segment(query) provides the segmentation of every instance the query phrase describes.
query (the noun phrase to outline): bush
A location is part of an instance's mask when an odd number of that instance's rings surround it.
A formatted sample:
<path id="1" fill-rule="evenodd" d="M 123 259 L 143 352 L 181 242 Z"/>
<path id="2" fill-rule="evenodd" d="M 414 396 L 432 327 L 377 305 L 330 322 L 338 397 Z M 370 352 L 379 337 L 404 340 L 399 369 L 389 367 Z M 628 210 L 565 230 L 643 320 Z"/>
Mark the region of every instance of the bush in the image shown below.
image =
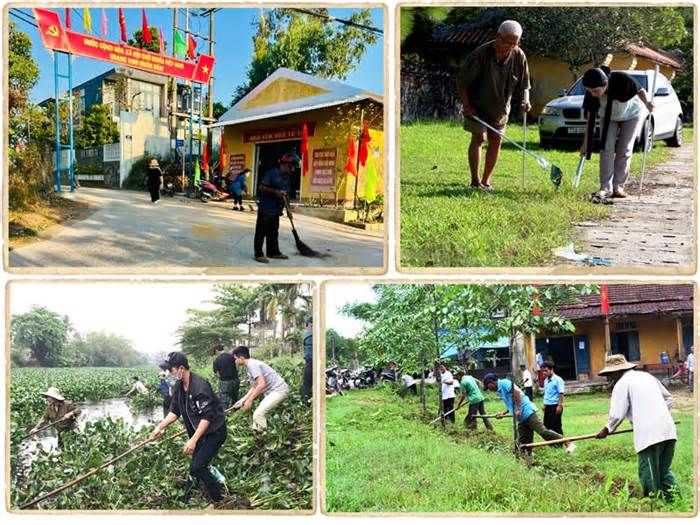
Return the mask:
<path id="1" fill-rule="evenodd" d="M 9 160 L 8 193 L 9 209 L 14 211 L 26 209 L 44 199 L 52 192 L 53 171 L 48 159 L 52 153 L 49 149 L 31 142 L 19 151 L 9 150 Z"/>
<path id="2" fill-rule="evenodd" d="M 150 160 L 154 158 L 158 160 L 159 164 L 164 176 L 178 173 L 179 164 L 171 157 L 162 157 L 156 154 L 147 153 L 143 156 L 134 162 L 133 162 L 127 179 L 123 183 L 122 187 L 126 189 L 139 190 L 146 190 L 145 178 Z"/>

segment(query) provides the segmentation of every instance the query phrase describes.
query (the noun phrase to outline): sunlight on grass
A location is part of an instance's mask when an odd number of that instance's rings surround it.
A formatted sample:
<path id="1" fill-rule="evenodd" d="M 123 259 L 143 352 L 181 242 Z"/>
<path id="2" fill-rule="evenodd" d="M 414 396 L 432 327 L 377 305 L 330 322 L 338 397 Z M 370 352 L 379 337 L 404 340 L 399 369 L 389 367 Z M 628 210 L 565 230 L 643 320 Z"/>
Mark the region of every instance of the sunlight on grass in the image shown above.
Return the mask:
<path id="1" fill-rule="evenodd" d="M 470 177 L 466 157 L 469 135 L 456 122 L 423 122 L 401 125 L 401 264 L 405 267 L 543 266 L 554 264 L 551 250 L 573 241 L 574 228 L 572 222 L 604 219 L 611 211 L 608 206 L 592 205 L 588 199 L 590 193 L 598 189 L 598 153 L 585 165 L 580 187 L 575 191 L 571 185 L 579 159 L 577 150 L 540 150 L 536 125 L 528 127 L 528 148 L 560 167 L 564 174 L 562 185 L 557 191 L 550 181 L 548 170 L 544 170 L 529 156 L 526 160 L 526 185 L 522 187 L 522 152 L 509 144 L 504 144 L 492 181 L 495 191 L 489 193 L 469 188 Z M 657 142 L 648 159 L 648 164 L 653 165 L 668 157 L 671 150 L 662 142 Z M 522 141 L 522 129 L 516 125 L 509 125 L 508 136 L 518 142 Z M 633 178 L 640 168 L 642 156 L 634 153 L 631 172 Z M 692 129 L 685 129 L 685 140 L 692 140 Z"/>
<path id="2" fill-rule="evenodd" d="M 528 469 L 522 460 L 515 460 L 512 451 L 512 428 L 509 420 L 495 421 L 496 435 L 480 430 L 466 437 L 461 427 L 463 413 L 456 418 L 458 424 L 445 433 L 423 421 L 417 399 L 403 399 L 384 389 L 351 391 L 327 400 L 326 460 L 327 512 L 675 512 L 690 512 L 693 508 L 693 423 L 692 402 L 685 391 L 672 393 L 678 398 L 685 397 L 690 401 L 682 412 L 674 411 L 674 419 L 681 421 L 673 466 L 682 496 L 672 504 L 638 496 L 637 461 L 630 433 L 602 440 L 580 441 L 574 454 L 568 455 L 560 448 L 537 449 L 534 468 Z M 572 435 L 596 432 L 606 422 L 609 398 L 607 394 L 571 396 L 567 400 L 563 420 L 565 434 Z M 487 401 L 487 413 L 502 409 L 502 402 L 490 394 Z M 435 407 L 436 390 L 428 389 L 429 407 Z M 535 402 L 541 408 L 541 397 Z"/>

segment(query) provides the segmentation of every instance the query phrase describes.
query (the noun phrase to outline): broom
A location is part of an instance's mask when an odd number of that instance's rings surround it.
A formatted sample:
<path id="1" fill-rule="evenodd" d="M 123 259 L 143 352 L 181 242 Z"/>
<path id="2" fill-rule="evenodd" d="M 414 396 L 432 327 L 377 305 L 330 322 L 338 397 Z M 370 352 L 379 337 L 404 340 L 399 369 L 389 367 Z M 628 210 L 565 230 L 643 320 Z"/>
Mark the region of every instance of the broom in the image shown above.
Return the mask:
<path id="1" fill-rule="evenodd" d="M 292 231 L 295 241 L 297 249 L 302 256 L 323 258 L 325 255 L 312 249 L 301 240 L 295 227 L 292 217 L 290 213 L 288 200 L 286 196 L 283 199 L 284 206 L 291 225 Z"/>

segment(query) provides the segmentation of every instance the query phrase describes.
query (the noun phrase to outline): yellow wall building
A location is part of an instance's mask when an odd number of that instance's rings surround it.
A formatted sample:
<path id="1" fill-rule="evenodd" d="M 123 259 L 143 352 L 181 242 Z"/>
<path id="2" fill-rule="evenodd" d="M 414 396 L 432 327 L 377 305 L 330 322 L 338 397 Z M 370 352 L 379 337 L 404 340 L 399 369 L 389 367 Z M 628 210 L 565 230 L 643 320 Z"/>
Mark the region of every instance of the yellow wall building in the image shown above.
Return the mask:
<path id="1" fill-rule="evenodd" d="M 619 353 L 642 368 L 655 368 L 662 363 L 662 353 L 666 354 L 672 363 L 678 358 L 685 358 L 687 350 L 693 345 L 693 285 L 608 285 L 610 311 L 609 318 L 611 354 Z M 604 366 L 606 352 L 605 319 L 601 311 L 601 302 L 599 293 L 580 297 L 580 304 L 560 306 L 559 313 L 572 321 L 575 327 L 574 334 L 539 334 L 526 340 L 527 368 L 535 369 L 535 351 L 544 350 L 546 356 L 554 361 L 557 373 L 566 380 L 603 380 L 597 374 Z"/>
<path id="2" fill-rule="evenodd" d="M 302 127 L 306 123 L 308 134 L 309 171 L 305 176 L 295 172 L 291 177 L 292 199 L 297 201 L 352 206 L 355 193 L 355 177 L 345 172 L 349 138 L 352 134 L 356 155 L 362 123 L 367 122 L 371 140 L 368 147 L 370 159 L 365 167 L 360 167 L 357 182 L 357 193 L 360 200 L 364 199 L 368 166 L 373 162 L 376 173 L 375 193 L 379 196 L 384 194 L 384 155 L 383 102 L 382 97 L 348 85 L 281 68 L 274 73 L 226 112 L 211 128 L 213 133 L 215 149 L 222 136 L 228 165 L 241 170 L 249 167 L 248 191 L 253 197 L 257 196 L 257 187 L 265 171 L 275 166 L 282 155 L 292 150 L 301 153 Z"/>

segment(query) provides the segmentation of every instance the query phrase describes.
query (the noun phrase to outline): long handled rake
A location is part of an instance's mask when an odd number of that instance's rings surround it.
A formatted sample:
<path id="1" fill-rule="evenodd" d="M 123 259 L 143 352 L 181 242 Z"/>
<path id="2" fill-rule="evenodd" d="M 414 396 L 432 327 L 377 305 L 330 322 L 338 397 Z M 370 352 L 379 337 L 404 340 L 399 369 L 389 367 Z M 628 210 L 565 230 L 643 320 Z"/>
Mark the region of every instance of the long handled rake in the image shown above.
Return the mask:
<path id="1" fill-rule="evenodd" d="M 645 171 L 648 153 L 653 146 L 653 131 L 650 135 L 651 117 L 652 113 L 650 111 L 646 118 L 645 131 L 647 136 L 643 145 L 644 150 L 643 153 L 642 164 L 639 179 L 639 186 L 638 199 L 641 199 L 643 187 L 643 182 Z M 650 101 L 653 103 L 656 89 L 658 73 L 659 73 L 659 65 L 656 65 L 654 72 Z"/>

